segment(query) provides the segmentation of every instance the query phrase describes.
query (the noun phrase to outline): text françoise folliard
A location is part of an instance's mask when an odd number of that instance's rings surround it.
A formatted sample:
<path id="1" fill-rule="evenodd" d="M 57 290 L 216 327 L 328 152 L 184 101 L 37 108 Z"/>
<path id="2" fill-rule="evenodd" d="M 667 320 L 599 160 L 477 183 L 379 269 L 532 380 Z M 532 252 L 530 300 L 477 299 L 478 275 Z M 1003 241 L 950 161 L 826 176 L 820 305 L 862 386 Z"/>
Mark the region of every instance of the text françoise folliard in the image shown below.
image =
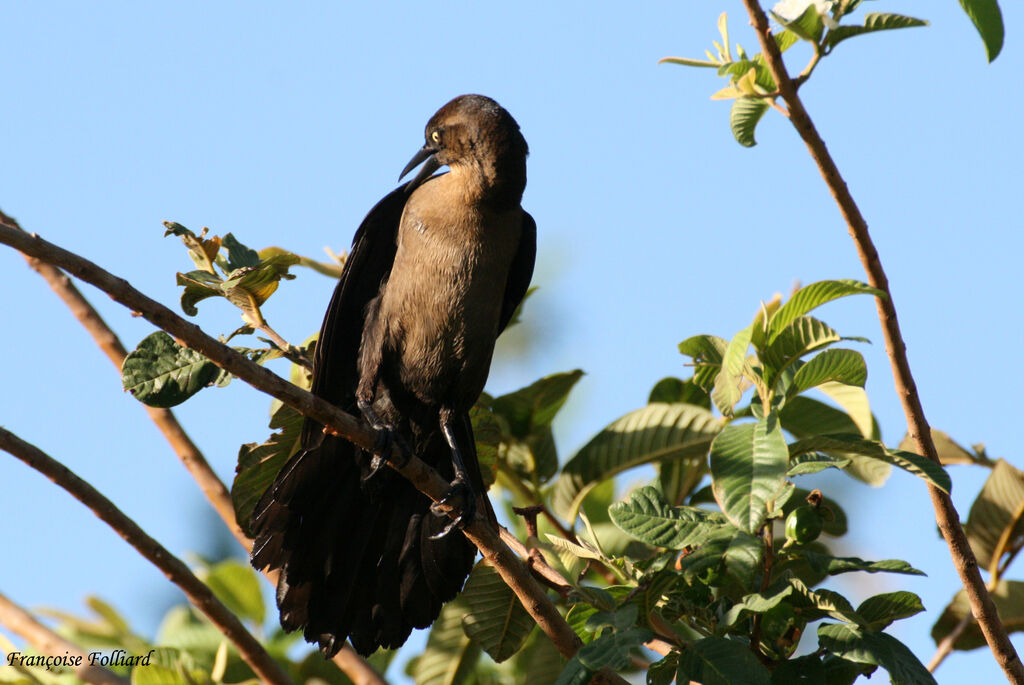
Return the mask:
<path id="1" fill-rule="evenodd" d="M 8 666 L 43 667 L 47 670 L 54 668 L 77 668 L 86 663 L 91 666 L 149 666 L 151 657 L 156 650 L 150 650 L 146 655 L 130 655 L 124 650 L 117 649 L 109 653 L 98 652 L 91 652 L 85 655 L 72 654 L 66 651 L 64 655 L 27 655 L 17 651 L 12 652 L 7 655 Z"/>

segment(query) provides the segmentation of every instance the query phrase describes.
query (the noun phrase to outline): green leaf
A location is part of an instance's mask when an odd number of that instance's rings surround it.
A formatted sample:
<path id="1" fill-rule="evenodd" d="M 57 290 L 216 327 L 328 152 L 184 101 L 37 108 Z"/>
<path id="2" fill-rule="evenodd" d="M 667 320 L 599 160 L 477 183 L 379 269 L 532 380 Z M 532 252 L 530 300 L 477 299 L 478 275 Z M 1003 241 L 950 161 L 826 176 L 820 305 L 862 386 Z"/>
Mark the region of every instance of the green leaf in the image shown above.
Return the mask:
<path id="1" fill-rule="evenodd" d="M 818 390 L 824 393 L 838 404 L 845 411 L 856 426 L 856 431 L 866 438 L 874 440 L 880 440 L 880 431 L 876 420 L 871 411 L 869 401 L 865 391 L 862 387 L 832 382 L 827 382 L 818 386 Z M 826 431 L 820 429 L 817 433 L 825 433 Z"/>
<path id="2" fill-rule="evenodd" d="M 680 57 L 664 57 L 659 60 L 657 64 L 675 64 L 694 67 L 716 67 L 720 66 L 720 62 Z"/>
<path id="3" fill-rule="evenodd" d="M 538 630 L 532 633 L 523 649 L 518 652 L 513 659 L 512 671 L 521 676 L 523 682 L 532 685 L 552 685 L 557 679 L 566 661 L 560 654 L 552 641 L 542 631 Z"/>
<path id="4" fill-rule="evenodd" d="M 966 526 L 967 537 L 981 567 L 991 569 L 998 560 L 993 558 L 997 548 L 1002 540 L 1000 556 L 1018 547 L 1024 534 L 1024 472 L 1011 465 L 1003 459 L 999 459 L 971 507 Z"/>
<path id="5" fill-rule="evenodd" d="M 815 571 L 829 575 L 836 575 L 849 572 L 862 571 L 871 573 L 882 572 L 896 573 L 908 575 L 926 575 L 925 573 L 914 568 L 905 561 L 894 559 L 885 560 L 874 562 L 864 560 L 857 557 L 836 557 L 807 550 L 794 551 L 794 555 L 805 559 L 811 568 Z"/>
<path id="6" fill-rule="evenodd" d="M 205 582 L 226 607 L 241 618 L 250 620 L 257 625 L 263 625 L 265 611 L 260 582 L 251 566 L 234 560 L 226 560 L 198 573 L 200 579 Z"/>
<path id="7" fill-rule="evenodd" d="M 1007 633 L 1024 632 L 1024 582 L 1000 580 L 990 594 L 998 612 L 999 618 Z M 971 613 L 970 604 L 965 591 L 960 590 L 949 605 L 944 610 L 932 629 L 931 635 L 936 644 L 944 640 L 962 620 Z M 986 641 L 976 621 L 970 620 L 966 627 L 954 643 L 954 650 L 970 650 L 986 646 Z"/>
<path id="8" fill-rule="evenodd" d="M 796 372 L 789 393 L 797 394 L 827 382 L 834 382 L 863 387 L 867 378 L 867 368 L 862 355 L 858 352 L 846 349 L 828 349 L 813 357 Z"/>
<path id="9" fill-rule="evenodd" d="M 788 20 L 772 11 L 773 18 L 780 24 L 804 40 L 815 43 L 820 41 L 824 28 L 824 23 L 814 3 L 810 2 L 798 18 Z"/>
<path id="10" fill-rule="evenodd" d="M 179 404 L 204 388 L 214 384 L 221 375 L 221 370 L 204 356 L 180 345 L 164 331 L 158 331 L 141 340 L 138 347 L 127 356 L 122 365 L 122 380 L 124 388 L 140 401 L 150 406 L 166 408 Z"/>
<path id="11" fill-rule="evenodd" d="M 827 678 L 825 668 L 819 656 L 811 654 L 800 657 L 788 659 L 777 663 L 772 673 L 771 685 L 845 685 L 836 680 Z"/>
<path id="12" fill-rule="evenodd" d="M 529 386 L 494 399 L 491 407 L 494 412 L 506 420 L 512 435 L 521 439 L 527 437 L 537 428 L 550 425 L 554 417 L 564 404 L 572 388 L 583 375 L 582 370 L 575 370 L 570 372 L 554 374 L 540 379 Z"/>
<path id="13" fill-rule="evenodd" d="M 879 442 L 864 439 L 857 435 L 843 434 L 817 436 L 800 440 L 789 445 L 789 453 L 791 458 L 804 453 L 819 451 L 844 454 L 855 454 L 885 462 L 898 467 L 922 479 L 947 493 L 951 490 L 951 481 L 949 475 L 939 464 L 919 455 L 913 453 L 890 449 Z"/>
<path id="14" fill-rule="evenodd" d="M 219 297 L 224 295 L 221 289 L 221 278 L 217 275 L 204 270 L 197 270 L 183 274 L 179 272 L 176 276 L 176 284 L 184 287 L 180 300 L 180 304 L 184 313 L 189 316 L 194 316 L 198 314 L 198 310 L 195 305 L 199 302 L 210 297 Z"/>
<path id="15" fill-rule="evenodd" d="M 928 25 L 927 21 L 892 13 L 869 13 L 865 15 L 863 26 L 843 25 L 831 30 L 827 36 L 825 42 L 826 48 L 830 51 L 839 43 L 853 36 L 885 30 L 924 26 Z M 965 0 L 961 0 L 962 6 Z"/>
<path id="16" fill-rule="evenodd" d="M 236 239 L 232 233 L 227 233 L 222 240 L 222 246 L 227 251 L 226 270 L 231 271 L 238 269 L 258 266 L 260 262 L 259 254 Z"/>
<path id="17" fill-rule="evenodd" d="M 770 381 L 791 364 L 808 353 L 819 350 L 841 340 L 841 336 L 833 329 L 819 320 L 809 316 L 801 316 L 790 322 L 776 337 L 773 343 L 758 353 L 761 361 L 773 370 Z"/>
<path id="18" fill-rule="evenodd" d="M 857 294 L 871 294 L 882 297 L 884 293 L 863 283 L 854 280 L 844 279 L 842 280 L 829 280 L 816 282 L 803 287 L 793 294 L 787 302 L 781 306 L 772 318 L 769 325 L 768 344 L 773 343 L 777 336 L 795 319 L 830 301 L 846 296 Z"/>
<path id="19" fill-rule="evenodd" d="M 463 589 L 461 597 L 469 606 L 469 612 L 462 617 L 462 625 L 466 635 L 480 645 L 494 661 L 500 663 L 517 653 L 536 624 L 513 592 L 493 567 L 480 562 L 474 568 Z"/>
<path id="20" fill-rule="evenodd" d="M 769 104 L 765 99 L 757 97 L 740 97 L 733 102 L 730 112 L 730 127 L 736 141 L 744 147 L 752 147 L 756 145 L 755 134 L 756 126 L 769 108 Z"/>
<path id="21" fill-rule="evenodd" d="M 899 591 L 875 595 L 862 602 L 857 609 L 857 613 L 868 622 L 868 629 L 875 631 L 882 630 L 895 621 L 915 615 L 925 610 L 920 598 L 914 593 L 906 591 Z"/>
<path id="22" fill-rule="evenodd" d="M 719 623 L 719 627 L 723 629 L 733 626 L 740 617 L 745 613 L 763 614 L 777 606 L 794 591 L 792 585 L 784 585 L 777 591 L 771 594 L 759 593 L 754 593 L 744 596 L 742 600 L 732 606 Z"/>
<path id="23" fill-rule="evenodd" d="M 698 405 L 710 410 L 710 399 L 706 391 L 698 385 L 692 378 L 685 380 L 673 377 L 666 377 L 657 382 L 649 394 L 648 403 L 660 402 L 665 403 L 682 403 Z"/>
<path id="24" fill-rule="evenodd" d="M 961 464 L 976 464 L 993 468 L 994 464 L 985 454 L 966 450 L 943 431 L 931 428 L 931 436 L 941 464 L 945 466 Z M 916 442 L 907 435 L 899 445 L 899 449 L 919 453 Z"/>
<path id="25" fill-rule="evenodd" d="M 584 645 L 569 662 L 556 682 L 556 685 L 584 685 L 588 683 L 592 674 L 604 668 L 618 671 L 626 668 L 630 663 L 630 653 L 650 637 L 649 631 L 638 629 L 631 629 L 623 632 L 609 632 L 589 644 Z"/>
<path id="26" fill-rule="evenodd" d="M 749 533 L 755 533 L 763 523 L 767 514 L 767 502 L 775 497 L 785 481 L 788 457 L 785 441 L 776 416 L 772 414 L 755 424 L 728 424 L 711 445 L 710 463 L 715 499 L 730 522 Z"/>
<path id="27" fill-rule="evenodd" d="M 482 654 L 481 647 L 467 637 L 462 627 L 462 617 L 470 610 L 463 598 L 459 597 L 445 605 L 430 631 L 424 652 L 407 666 L 407 674 L 412 676 L 416 685 L 456 685 L 468 682 Z"/>
<path id="28" fill-rule="evenodd" d="M 721 637 L 706 637 L 694 642 L 691 646 L 680 653 L 678 660 L 677 682 L 684 683 L 694 681 L 707 685 L 770 685 L 771 679 L 768 670 L 761 664 L 747 645 L 741 642 Z"/>
<path id="29" fill-rule="evenodd" d="M 753 330 L 753 324 L 740 331 L 730 340 L 721 361 L 721 368 L 716 378 L 711 396 L 713 401 L 723 415 L 730 417 L 733 415 L 733 408 L 740 399 L 743 392 L 742 384 L 746 353 L 751 341 Z"/>
<path id="30" fill-rule="evenodd" d="M 574 521 L 582 501 L 592 487 L 634 466 L 671 459 L 680 459 L 702 463 L 713 438 L 721 429 L 722 422 L 704 408 L 687 404 L 667 404 L 655 403 L 629 413 L 611 424 L 597 435 L 566 463 L 554 486 L 552 501 L 555 511 L 567 521 Z"/>
<path id="31" fill-rule="evenodd" d="M 1001 12 L 997 0 L 960 0 L 960 5 L 971 20 L 982 39 L 985 46 L 988 61 L 992 62 L 998 55 L 1002 49 L 1004 38 L 1004 29 Z"/>
<path id="32" fill-rule="evenodd" d="M 892 682 L 902 685 L 937 685 L 933 676 L 905 645 L 889 634 L 871 632 L 847 623 L 838 624 L 822 624 L 818 629 L 819 645 L 831 653 L 850 661 L 880 666 L 888 671 Z"/>
<path id="33" fill-rule="evenodd" d="M 834 468 L 843 469 L 850 465 L 852 459 L 823 453 L 805 453 L 790 460 L 790 466 L 787 472 L 787 476 L 791 477 L 816 473 L 828 468 Z"/>
<path id="34" fill-rule="evenodd" d="M 788 601 L 796 608 L 801 609 L 801 615 L 808 620 L 813 620 L 827 616 L 852 624 L 864 625 L 865 621 L 855 611 L 847 599 L 837 592 L 825 589 L 811 590 L 799 578 L 792 577 L 787 580 L 795 591 Z"/>
<path id="35" fill-rule="evenodd" d="M 693 380 L 697 385 L 707 391 L 712 387 L 719 372 L 724 354 L 729 343 L 723 339 L 715 336 L 705 335 L 697 335 L 683 341 L 677 345 L 681 354 L 692 357 L 695 365 Z"/>
<path id="36" fill-rule="evenodd" d="M 666 499 L 673 505 L 681 504 L 703 480 L 704 476 L 707 472 L 707 464 L 705 459 L 678 459 L 662 461 L 658 467 L 658 484 Z"/>
<path id="37" fill-rule="evenodd" d="M 270 487 L 285 462 L 299 450 L 303 416 L 287 405 L 281 405 L 271 418 L 270 427 L 276 430 L 267 441 L 261 444 L 253 443 L 244 444 L 240 447 L 234 481 L 231 490 L 231 496 L 237 522 L 246 533 L 251 535 L 248 525 L 254 507 L 266 489 Z"/>
<path id="38" fill-rule="evenodd" d="M 670 685 L 675 680 L 678 664 L 679 651 L 672 651 L 661 659 L 652 663 L 649 667 L 646 676 L 646 685 Z"/>
<path id="39" fill-rule="evenodd" d="M 638 540 L 653 546 L 680 550 L 688 545 L 699 544 L 705 536 L 726 524 L 724 517 L 719 513 L 693 507 L 670 507 L 657 490 L 649 485 L 633 491 L 627 500 L 613 504 L 609 509 L 611 520 L 621 529 Z"/>

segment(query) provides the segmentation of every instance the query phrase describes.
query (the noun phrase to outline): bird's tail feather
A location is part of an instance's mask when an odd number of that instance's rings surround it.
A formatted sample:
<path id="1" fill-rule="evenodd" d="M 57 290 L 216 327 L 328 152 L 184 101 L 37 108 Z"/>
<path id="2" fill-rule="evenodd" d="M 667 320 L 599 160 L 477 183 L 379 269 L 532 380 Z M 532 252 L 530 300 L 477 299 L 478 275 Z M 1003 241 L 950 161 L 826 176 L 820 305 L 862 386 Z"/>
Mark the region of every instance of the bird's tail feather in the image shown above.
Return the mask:
<path id="1" fill-rule="evenodd" d="M 397 647 L 404 643 L 413 627 L 426 627 L 435 620 L 443 604 L 458 593 L 471 569 L 476 549 L 457 531 L 440 539 L 432 539 L 448 522 L 429 513 L 430 500 L 398 474 L 384 468 L 364 484 L 368 458 L 357 448 L 340 438 L 327 435 L 317 447 L 299 452 L 289 460 L 255 508 L 250 524 L 255 537 L 251 563 L 257 568 L 281 569 L 276 597 L 284 630 L 304 629 L 306 640 L 317 643 L 328 657 L 337 652 L 349 637 L 358 652 L 369 655 L 379 647 Z M 436 432 L 416 452 L 449 479 L 453 476 L 448 447 Z M 483 488 L 474 452 L 469 460 L 475 487 Z M 475 449 L 469 427 L 469 441 L 459 443 Z M 495 515 L 483 496 L 489 519 Z"/>

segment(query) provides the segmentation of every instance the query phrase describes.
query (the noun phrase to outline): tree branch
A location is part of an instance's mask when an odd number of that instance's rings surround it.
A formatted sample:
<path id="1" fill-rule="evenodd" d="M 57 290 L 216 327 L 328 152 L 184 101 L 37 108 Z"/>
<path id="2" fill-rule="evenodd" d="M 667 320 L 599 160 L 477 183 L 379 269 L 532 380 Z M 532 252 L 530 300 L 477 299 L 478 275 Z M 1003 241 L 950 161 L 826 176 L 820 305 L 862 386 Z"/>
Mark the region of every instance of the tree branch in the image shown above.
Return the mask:
<path id="1" fill-rule="evenodd" d="M 124 280 L 116 277 L 89 261 L 33 235 L 27 234 L 0 222 L 0 241 L 26 254 L 59 267 L 104 291 L 116 301 L 136 312 L 189 347 L 203 354 L 214 363 L 257 389 L 269 394 L 364 449 L 372 451 L 376 443 L 376 434 L 351 416 L 310 393 L 291 384 L 202 332 L 199 327 L 184 320 L 166 307 L 143 295 Z M 463 531 L 496 569 L 540 627 L 550 638 L 563 656 L 570 657 L 579 649 L 580 640 L 561 616 L 543 588 L 531 577 L 524 565 L 503 542 L 481 515 Z M 422 492 L 437 503 L 450 486 L 442 477 L 413 454 L 402 466 L 389 459 L 389 464 L 407 478 Z"/>
<path id="2" fill-rule="evenodd" d="M 238 525 L 229 490 L 215 473 L 205 457 L 169 409 L 153 407 L 140 403 L 201 489 L 209 503 L 235 538 L 248 554 L 253 544 Z M 30 267 L 42 276 L 56 295 L 62 300 L 108 358 L 119 371 L 128 352 L 116 334 L 63 271 L 38 259 L 22 254 Z M 386 685 L 386 681 L 346 642 L 332 660 L 356 685 Z M 17 221 L 0 211 L 0 221 L 23 231 Z M 263 573 L 274 587 L 277 583 L 277 573 L 273 571 Z"/>
<path id="3" fill-rule="evenodd" d="M 42 473 L 89 508 L 148 560 L 160 569 L 168 579 L 180 588 L 194 605 L 207 616 L 220 631 L 238 648 L 240 655 L 263 681 L 280 685 L 292 685 L 289 677 L 239 621 L 190 570 L 187 566 L 151 537 L 102 494 L 59 462 L 5 429 L 0 428 L 0 448 Z"/>
<path id="4" fill-rule="evenodd" d="M 789 110 L 789 118 L 806 145 L 842 214 L 866 272 L 869 284 L 885 293 L 885 297 L 876 297 L 876 306 L 883 331 L 886 349 L 892 365 L 896 389 L 901 401 L 908 425 L 908 434 L 914 440 L 918 453 L 938 462 L 938 456 L 910 368 L 888 280 L 864 219 L 836 165 L 803 105 L 789 76 L 778 47 L 771 34 L 765 14 L 756 0 L 743 0 L 760 43 L 766 62 L 778 85 L 779 91 Z M 1012 683 L 1024 684 L 1024 666 L 1010 641 L 980 574 L 976 559 L 964 533 L 955 507 L 947 493 L 928 485 L 936 521 L 949 548 L 953 562 L 968 596 L 973 613 L 997 662 Z"/>
<path id="5" fill-rule="evenodd" d="M 80 659 L 80 664 L 72 670 L 78 679 L 94 685 L 128 685 L 129 680 L 118 675 L 103 667 L 91 665 L 88 654 L 77 645 L 66 640 L 38 621 L 27 611 L 0 593 L 0 624 L 6 625 L 9 629 L 24 639 L 42 654 L 56 656 L 69 655 Z"/>

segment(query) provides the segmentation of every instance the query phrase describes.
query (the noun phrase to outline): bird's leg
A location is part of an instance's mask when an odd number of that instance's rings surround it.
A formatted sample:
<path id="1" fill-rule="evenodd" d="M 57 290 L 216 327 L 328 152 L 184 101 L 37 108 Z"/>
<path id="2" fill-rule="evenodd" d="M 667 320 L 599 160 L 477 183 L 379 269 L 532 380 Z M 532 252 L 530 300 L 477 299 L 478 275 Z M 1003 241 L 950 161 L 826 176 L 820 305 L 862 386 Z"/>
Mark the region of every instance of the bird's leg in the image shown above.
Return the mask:
<path id="1" fill-rule="evenodd" d="M 441 538 L 449 534 L 456 528 L 463 528 L 476 517 L 476 494 L 470 484 L 467 470 L 452 427 L 454 411 L 444 408 L 440 412 L 440 426 L 445 439 L 451 451 L 452 461 L 455 474 L 455 478 L 440 501 L 431 506 L 431 511 L 438 516 L 446 515 L 437 505 L 442 504 L 451 506 L 451 501 L 457 498 L 462 498 L 462 508 L 458 515 L 451 520 L 441 532 L 431 537 L 435 539 Z"/>
<path id="2" fill-rule="evenodd" d="M 370 464 L 371 468 L 370 472 L 363 480 L 371 478 L 382 468 L 386 465 L 384 454 L 400 468 L 408 462 L 409 457 L 413 452 L 407 441 L 394 428 L 383 423 L 369 401 L 362 398 L 357 398 L 357 406 L 366 420 L 377 433 L 377 438 Z"/>

